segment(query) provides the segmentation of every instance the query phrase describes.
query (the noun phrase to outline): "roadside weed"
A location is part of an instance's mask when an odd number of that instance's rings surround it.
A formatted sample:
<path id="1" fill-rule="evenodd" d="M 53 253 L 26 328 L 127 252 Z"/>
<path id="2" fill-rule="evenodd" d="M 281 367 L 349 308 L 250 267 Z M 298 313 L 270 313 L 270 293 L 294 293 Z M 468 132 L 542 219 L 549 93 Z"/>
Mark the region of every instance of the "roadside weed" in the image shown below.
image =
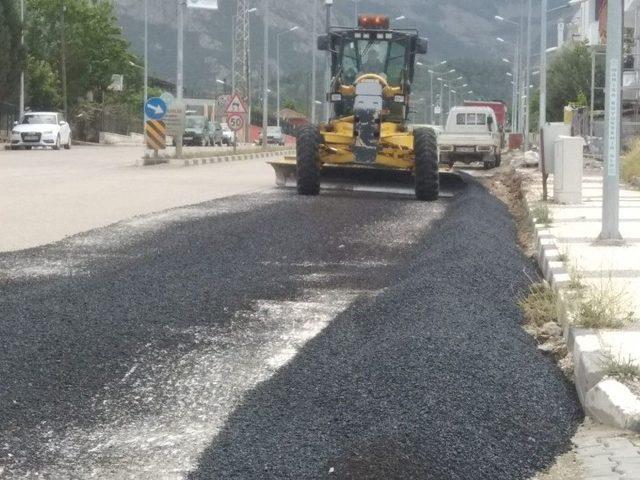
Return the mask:
<path id="1" fill-rule="evenodd" d="M 640 379 L 640 367 L 630 356 L 625 359 L 621 358 L 615 358 L 611 353 L 603 354 L 604 357 L 605 369 L 607 376 L 618 378 L 625 380 L 633 380 Z"/>
<path id="2" fill-rule="evenodd" d="M 535 224 L 542 224 L 547 226 L 553 223 L 553 219 L 549 206 L 543 203 L 540 203 L 533 207 L 531 214 Z"/>
<path id="3" fill-rule="evenodd" d="M 630 304 L 627 292 L 623 288 L 614 286 L 611 281 L 607 282 L 603 280 L 599 286 L 592 286 L 583 289 L 578 300 L 577 311 L 577 324 L 586 328 L 600 329 L 605 328 L 614 329 L 623 327 L 633 320 L 633 312 L 628 309 Z"/>
<path id="4" fill-rule="evenodd" d="M 558 318 L 557 308 L 558 300 L 557 294 L 553 290 L 548 284 L 540 282 L 531 285 L 528 295 L 519 301 L 519 305 L 522 310 L 527 323 L 540 327 L 549 322 L 557 322 Z"/>

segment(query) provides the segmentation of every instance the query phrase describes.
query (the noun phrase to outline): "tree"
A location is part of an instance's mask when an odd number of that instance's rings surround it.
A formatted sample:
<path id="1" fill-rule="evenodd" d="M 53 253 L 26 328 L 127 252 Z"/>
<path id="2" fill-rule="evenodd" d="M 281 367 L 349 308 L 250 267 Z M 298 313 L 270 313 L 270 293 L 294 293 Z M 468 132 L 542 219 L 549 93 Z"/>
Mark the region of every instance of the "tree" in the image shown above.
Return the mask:
<path id="1" fill-rule="evenodd" d="M 17 9 L 15 0 L 0 0 L 0 45 L 3 45 L 0 49 L 0 102 L 4 102 L 9 101 L 14 98 L 18 89 L 20 74 L 23 68 L 24 57 L 21 42 L 22 27 Z"/>
<path id="2" fill-rule="evenodd" d="M 591 52 L 588 46 L 582 42 L 568 44 L 559 51 L 549 65 L 547 89 L 547 120 L 552 121 L 562 121 L 564 109 L 569 103 L 584 105 L 588 104 L 591 88 Z M 597 57 L 596 68 L 596 86 L 604 87 L 605 68 L 601 57 Z M 595 102 L 595 109 L 604 109 L 604 95 L 602 89 L 596 89 Z"/>
<path id="3" fill-rule="evenodd" d="M 118 73 L 133 78 L 139 77 L 139 73 L 134 71 L 131 64 L 135 59 L 128 51 L 128 42 L 123 38 L 110 1 L 106 0 L 29 0 L 29 20 L 26 43 L 29 51 L 28 72 L 30 99 L 38 103 L 41 108 L 60 108 L 62 95 L 61 75 L 62 63 L 62 9 L 65 8 L 64 19 L 64 31 L 66 42 L 67 95 L 70 109 L 75 107 L 81 97 L 86 97 L 90 91 L 95 98 L 103 100 L 113 74 Z M 55 84 L 58 94 L 52 95 L 50 91 Z"/>

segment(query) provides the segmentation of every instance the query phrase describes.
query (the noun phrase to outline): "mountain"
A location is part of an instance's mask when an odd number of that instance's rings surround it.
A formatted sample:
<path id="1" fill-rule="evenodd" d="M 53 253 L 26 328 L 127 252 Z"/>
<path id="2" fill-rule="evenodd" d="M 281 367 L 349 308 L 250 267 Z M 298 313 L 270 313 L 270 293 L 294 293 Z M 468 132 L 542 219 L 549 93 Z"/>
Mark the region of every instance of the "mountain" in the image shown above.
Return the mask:
<path id="1" fill-rule="evenodd" d="M 430 53 L 426 58 L 426 63 L 436 63 L 444 59 L 467 75 L 466 79 L 477 94 L 492 98 L 510 98 L 510 87 L 505 74 L 510 67 L 500 60 L 504 57 L 511 57 L 511 53 L 494 39 L 498 36 L 515 39 L 516 29 L 508 24 L 497 22 L 494 15 L 519 19 L 521 1 L 510 0 L 359 0 L 358 5 L 360 13 L 382 13 L 394 17 L 405 16 L 404 20 L 393 23 L 398 28 L 418 28 L 423 36 L 430 39 Z M 188 89 L 212 93 L 222 88 L 215 79 L 231 81 L 232 26 L 236 8 L 235 0 L 219 0 L 220 8 L 217 12 L 195 10 L 187 12 L 185 26 L 185 84 Z M 311 36 L 312 15 L 311 0 L 271 0 L 270 45 L 275 47 L 275 34 L 296 25 L 301 28 L 282 37 L 282 53 L 283 89 L 296 99 L 304 99 L 309 89 L 310 53 L 313 43 Z M 151 70 L 155 77 L 175 82 L 176 60 L 176 0 L 148 0 L 150 28 L 149 57 Z M 134 51 L 140 55 L 143 51 L 143 25 L 144 13 L 142 0 L 115 0 L 117 14 L 125 35 L 131 43 Z M 260 85 L 262 57 L 262 14 L 260 10 L 251 15 L 253 85 Z M 355 15 L 354 0 L 336 0 L 333 23 L 337 25 L 353 25 Z M 497 82 L 483 83 L 474 82 L 474 71 L 480 68 L 495 72 Z M 324 13 L 319 10 L 319 28 L 323 28 Z M 270 57 L 273 65 L 276 48 L 270 48 Z M 257 0 L 254 5 L 261 7 L 261 1 Z"/>

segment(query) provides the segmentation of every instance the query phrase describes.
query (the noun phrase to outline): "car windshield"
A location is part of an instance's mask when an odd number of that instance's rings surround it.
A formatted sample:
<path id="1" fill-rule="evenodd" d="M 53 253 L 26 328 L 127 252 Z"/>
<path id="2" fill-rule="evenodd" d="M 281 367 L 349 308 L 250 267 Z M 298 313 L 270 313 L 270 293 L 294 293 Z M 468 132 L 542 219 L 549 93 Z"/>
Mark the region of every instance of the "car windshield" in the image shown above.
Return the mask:
<path id="1" fill-rule="evenodd" d="M 29 115 L 25 115 L 20 123 L 23 124 L 42 125 L 40 124 L 54 125 L 58 123 L 57 120 L 56 115 L 50 114 L 31 114 Z"/>
<path id="2" fill-rule="evenodd" d="M 342 64 L 343 80 L 347 83 L 354 83 L 358 76 L 369 73 L 380 74 L 384 76 L 391 85 L 399 85 L 402 81 L 402 77 L 405 65 L 406 41 L 370 40 L 354 40 L 344 43 L 342 54 Z"/>
<path id="3" fill-rule="evenodd" d="M 186 122 L 186 128 L 195 128 L 202 129 L 204 126 L 204 118 L 198 117 L 187 117 Z"/>

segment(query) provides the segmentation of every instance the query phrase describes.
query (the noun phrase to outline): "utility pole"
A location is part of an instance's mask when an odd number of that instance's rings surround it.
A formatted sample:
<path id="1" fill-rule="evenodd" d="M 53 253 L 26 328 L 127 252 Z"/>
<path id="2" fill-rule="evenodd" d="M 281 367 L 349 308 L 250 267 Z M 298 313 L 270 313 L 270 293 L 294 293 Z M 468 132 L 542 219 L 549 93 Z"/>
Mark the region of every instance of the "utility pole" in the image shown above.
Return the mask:
<path id="1" fill-rule="evenodd" d="M 360 0 L 354 0 L 354 4 L 355 22 L 355 26 L 359 25 L 358 24 L 359 10 L 358 5 L 358 1 Z"/>
<path id="2" fill-rule="evenodd" d="M 311 97 L 311 123 L 316 124 L 316 94 L 317 72 L 316 52 L 317 48 L 316 42 L 317 36 L 317 10 L 318 0 L 312 0 L 312 35 L 311 39 L 312 59 L 312 74 Z"/>
<path id="3" fill-rule="evenodd" d="M 529 149 L 530 115 L 530 88 L 531 56 L 532 18 L 532 0 L 528 0 L 528 15 L 527 38 L 527 61 L 525 79 L 525 97 L 526 105 L 525 120 L 524 151 L 526 153 Z"/>
<path id="4" fill-rule="evenodd" d="M 23 65 L 20 78 L 20 89 L 19 110 L 19 114 L 20 118 L 24 115 L 25 107 L 25 84 L 24 63 Z M 25 37 L 25 9 L 24 0 L 21 0 L 21 45 L 24 49 Z"/>
<path id="5" fill-rule="evenodd" d="M 178 103 L 182 103 L 184 98 L 184 81 L 183 74 L 184 50 L 184 18 L 185 0 L 177 0 L 177 62 L 176 95 Z M 181 134 L 176 136 L 176 155 L 179 159 L 182 155 L 183 148 L 183 136 Z"/>
<path id="6" fill-rule="evenodd" d="M 66 53 L 65 15 L 66 9 L 65 0 L 62 0 L 61 11 L 61 49 L 62 71 L 63 105 L 65 120 L 69 121 L 68 120 L 68 109 L 67 88 Z"/>
<path id="7" fill-rule="evenodd" d="M 607 15 L 607 42 L 606 49 L 607 55 L 606 66 L 606 91 L 604 149 L 603 209 L 602 216 L 602 229 L 598 241 L 604 243 L 622 243 L 622 237 L 619 231 L 619 164 L 621 129 L 621 113 L 623 33 L 624 0 L 609 0 Z"/>
<path id="8" fill-rule="evenodd" d="M 264 46 L 263 57 L 263 107 L 262 138 L 262 142 L 263 150 L 267 150 L 268 146 L 267 136 L 268 124 L 268 87 L 269 67 L 268 69 L 269 55 L 269 0 L 263 0 L 264 4 L 264 14 L 263 37 Z"/>

